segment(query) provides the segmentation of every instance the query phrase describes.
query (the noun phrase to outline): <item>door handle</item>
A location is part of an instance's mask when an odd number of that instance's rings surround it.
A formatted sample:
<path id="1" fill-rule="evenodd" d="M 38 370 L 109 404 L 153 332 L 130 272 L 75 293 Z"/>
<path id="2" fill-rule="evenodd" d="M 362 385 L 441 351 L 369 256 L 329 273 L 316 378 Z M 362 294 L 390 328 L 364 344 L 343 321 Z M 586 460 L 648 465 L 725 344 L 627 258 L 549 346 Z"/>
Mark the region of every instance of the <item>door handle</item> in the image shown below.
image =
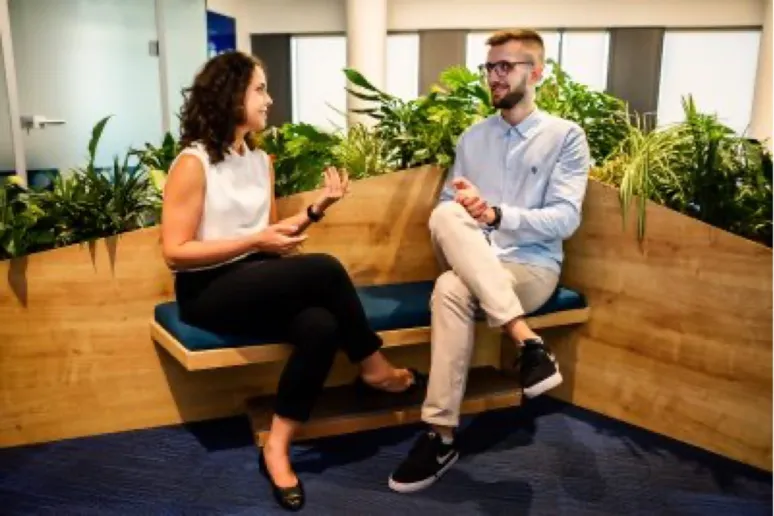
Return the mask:
<path id="1" fill-rule="evenodd" d="M 27 115 L 21 117 L 21 122 L 22 128 L 27 130 L 28 134 L 31 129 L 43 129 L 49 125 L 63 125 L 67 122 L 63 120 L 49 119 L 41 115 Z"/>

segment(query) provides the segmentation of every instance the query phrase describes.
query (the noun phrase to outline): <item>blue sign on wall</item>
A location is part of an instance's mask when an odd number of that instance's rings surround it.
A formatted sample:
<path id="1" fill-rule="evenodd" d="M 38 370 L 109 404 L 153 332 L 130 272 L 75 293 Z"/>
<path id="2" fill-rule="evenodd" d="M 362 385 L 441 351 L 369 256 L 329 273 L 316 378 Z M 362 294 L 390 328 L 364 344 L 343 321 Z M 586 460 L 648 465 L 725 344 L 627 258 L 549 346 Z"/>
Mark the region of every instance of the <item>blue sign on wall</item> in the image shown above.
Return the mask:
<path id="1" fill-rule="evenodd" d="M 208 59 L 225 52 L 236 50 L 236 23 L 235 18 L 207 10 L 208 55 Z"/>

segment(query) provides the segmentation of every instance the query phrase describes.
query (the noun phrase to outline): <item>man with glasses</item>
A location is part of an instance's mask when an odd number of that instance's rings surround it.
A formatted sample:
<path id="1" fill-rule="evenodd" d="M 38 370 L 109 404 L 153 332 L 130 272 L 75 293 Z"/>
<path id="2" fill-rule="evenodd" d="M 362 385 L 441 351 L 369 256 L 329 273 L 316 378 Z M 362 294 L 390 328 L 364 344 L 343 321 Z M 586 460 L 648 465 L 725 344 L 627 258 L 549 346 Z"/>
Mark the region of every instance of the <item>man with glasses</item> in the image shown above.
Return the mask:
<path id="1" fill-rule="evenodd" d="M 562 244 L 579 226 L 590 166 L 590 155 L 585 132 L 576 124 L 541 111 L 535 106 L 535 89 L 544 71 L 544 46 L 541 36 L 533 30 L 501 31 L 489 37 L 487 62 L 480 67 L 486 75 L 493 103 L 500 112 L 466 129 L 458 142 L 455 161 L 429 223 L 433 244 L 445 272 L 437 279 L 432 298 L 431 364 L 429 384 L 421 418 L 431 427 L 419 437 L 406 459 L 389 478 L 389 487 L 399 492 L 414 492 L 428 487 L 452 466 L 459 456 L 454 437 L 474 343 L 475 311 L 480 306 L 491 327 L 500 327 L 520 346 L 519 373 L 525 397 L 535 397 L 563 382 L 554 355 L 526 323 L 523 316 L 545 304 L 557 287 L 563 258 Z"/>

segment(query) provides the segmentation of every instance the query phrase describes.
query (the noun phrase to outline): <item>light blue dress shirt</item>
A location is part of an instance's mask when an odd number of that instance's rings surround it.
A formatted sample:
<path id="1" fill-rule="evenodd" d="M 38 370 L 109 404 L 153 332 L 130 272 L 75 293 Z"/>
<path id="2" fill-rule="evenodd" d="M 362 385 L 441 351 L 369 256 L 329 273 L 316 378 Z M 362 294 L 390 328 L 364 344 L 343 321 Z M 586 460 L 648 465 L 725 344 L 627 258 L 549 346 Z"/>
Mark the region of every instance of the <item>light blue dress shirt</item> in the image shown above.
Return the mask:
<path id="1" fill-rule="evenodd" d="M 481 225 L 498 257 L 504 261 L 524 263 L 548 268 L 559 273 L 563 259 L 563 241 L 571 236 L 580 224 L 582 206 L 586 191 L 590 166 L 590 154 L 585 132 L 575 123 L 536 109 L 517 126 L 512 126 L 498 113 L 473 125 L 462 134 L 457 145 L 455 161 L 440 195 L 440 202 L 453 201 L 455 192 L 451 184 L 452 179 L 463 176 L 473 183 L 490 206 L 499 206 L 503 212 L 499 229 L 493 230 Z"/>

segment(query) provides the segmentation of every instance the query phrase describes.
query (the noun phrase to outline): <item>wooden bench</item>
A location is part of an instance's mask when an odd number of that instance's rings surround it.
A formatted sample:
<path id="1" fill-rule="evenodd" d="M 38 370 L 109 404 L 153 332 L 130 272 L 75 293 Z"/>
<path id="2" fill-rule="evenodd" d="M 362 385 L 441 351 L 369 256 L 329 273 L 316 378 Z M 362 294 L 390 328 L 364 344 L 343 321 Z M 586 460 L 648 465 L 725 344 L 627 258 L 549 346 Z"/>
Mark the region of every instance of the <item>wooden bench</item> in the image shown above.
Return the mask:
<path id="1" fill-rule="evenodd" d="M 425 167 L 389 173 L 353 182 L 346 200 L 332 209 L 321 222 L 310 227 L 302 252 L 320 252 L 332 254 L 340 260 L 353 279 L 372 327 L 382 337 L 386 351 L 400 365 L 426 371 L 429 366 L 430 316 L 430 297 L 435 279 L 440 274 L 430 240 L 428 222 L 444 179 L 444 172 L 436 167 Z M 261 364 L 259 374 L 278 375 L 290 352 L 289 344 L 265 341 L 260 335 L 244 336 L 217 335 L 181 323 L 175 302 L 167 302 L 156 307 L 151 329 L 152 338 L 192 374 L 209 370 Z M 310 421 L 298 435 L 298 439 L 345 433 L 418 421 L 423 394 L 409 400 L 407 395 L 371 396 L 366 399 L 352 390 L 351 383 L 356 367 L 335 365 Z M 475 349 L 462 412 L 474 413 L 520 403 L 521 390 L 511 375 L 504 374 L 502 364 L 512 364 L 515 346 L 503 346 L 501 332 L 490 330 L 482 319 L 477 326 Z M 548 302 L 529 316 L 529 323 L 536 329 L 584 323 L 590 316 L 584 296 L 561 287 Z M 247 399 L 246 404 L 257 444 L 262 445 L 272 415 L 273 395 L 264 395 Z M 276 206 L 280 219 L 292 215 L 314 201 L 319 192 L 305 192 L 280 199 Z"/>
<path id="2" fill-rule="evenodd" d="M 266 341 L 259 336 L 240 336 L 216 334 L 181 322 L 175 301 L 157 305 L 150 327 L 152 339 L 165 349 L 187 370 L 194 371 L 284 361 L 292 350 L 289 344 Z M 347 385 L 326 389 L 313 414 L 312 419 L 304 428 L 298 439 L 346 433 L 419 421 L 423 392 L 410 399 L 406 396 L 376 396 L 365 399 Z M 358 287 L 358 293 L 370 323 L 383 339 L 385 347 L 390 348 L 427 344 L 430 339 L 430 298 L 433 286 L 432 280 L 406 283 Z M 501 374 L 494 366 L 471 370 L 462 412 L 470 414 L 518 404 L 521 392 L 517 382 L 510 376 Z M 528 323 L 535 329 L 579 324 L 589 320 L 590 310 L 582 294 L 560 287 L 545 305 L 528 316 Z M 269 429 L 273 395 L 247 399 L 247 408 L 258 445 L 262 445 Z M 494 332 L 481 319 L 477 326 L 477 333 Z"/>

